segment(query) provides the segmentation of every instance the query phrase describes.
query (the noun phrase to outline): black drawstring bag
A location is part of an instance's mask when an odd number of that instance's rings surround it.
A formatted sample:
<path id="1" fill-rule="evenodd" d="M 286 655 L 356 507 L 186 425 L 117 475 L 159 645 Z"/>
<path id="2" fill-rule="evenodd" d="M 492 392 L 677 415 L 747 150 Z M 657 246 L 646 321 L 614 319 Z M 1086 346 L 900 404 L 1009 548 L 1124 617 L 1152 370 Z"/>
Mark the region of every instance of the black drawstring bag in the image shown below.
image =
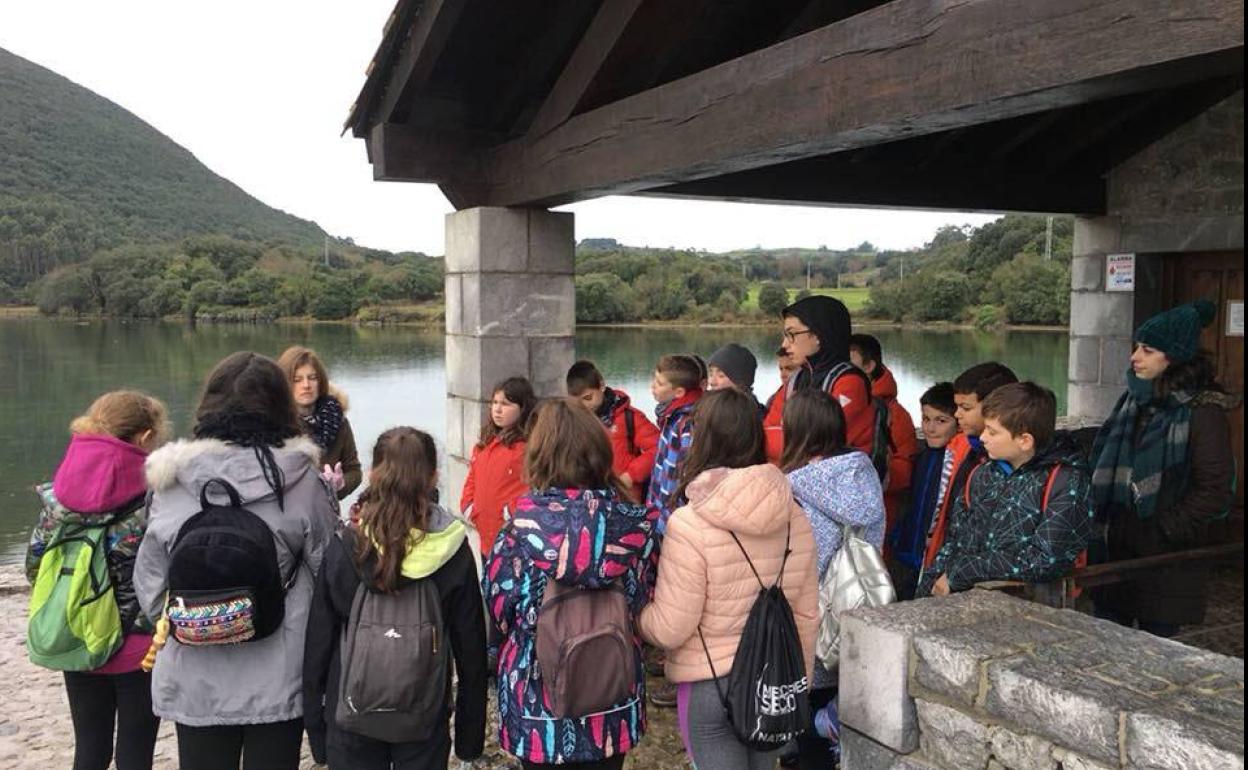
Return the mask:
<path id="1" fill-rule="evenodd" d="M 699 633 L 720 699 L 735 735 L 744 744 L 758 751 L 776 750 L 806 731 L 811 719 L 808 694 L 809 684 L 801 643 L 790 605 L 782 589 L 783 573 L 790 551 L 791 526 L 786 538 L 784 557 L 776 583 L 769 587 L 764 585 L 748 554 L 734 532 L 730 533 L 745 557 L 760 586 L 760 590 L 748 616 L 728 678 L 727 693 L 722 690 L 700 626 Z"/>

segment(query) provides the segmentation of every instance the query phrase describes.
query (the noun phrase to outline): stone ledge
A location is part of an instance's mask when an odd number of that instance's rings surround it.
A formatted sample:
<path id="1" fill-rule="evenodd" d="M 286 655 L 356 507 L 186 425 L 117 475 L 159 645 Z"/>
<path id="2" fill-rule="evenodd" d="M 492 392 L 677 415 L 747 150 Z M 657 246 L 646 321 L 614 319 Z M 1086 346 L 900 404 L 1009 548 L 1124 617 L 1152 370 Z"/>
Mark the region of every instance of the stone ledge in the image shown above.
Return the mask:
<path id="1" fill-rule="evenodd" d="M 997 768 L 1009 770 L 1072 770 L 1076 768 L 1243 768 L 1243 660 L 1224 657 L 1067 610 L 1057 610 L 991 592 L 973 591 L 948 597 L 855 611 L 845 618 L 841 676 L 841 714 L 844 725 L 860 737 L 875 763 L 860 767 L 890 767 L 907 755 L 938 768 Z"/>

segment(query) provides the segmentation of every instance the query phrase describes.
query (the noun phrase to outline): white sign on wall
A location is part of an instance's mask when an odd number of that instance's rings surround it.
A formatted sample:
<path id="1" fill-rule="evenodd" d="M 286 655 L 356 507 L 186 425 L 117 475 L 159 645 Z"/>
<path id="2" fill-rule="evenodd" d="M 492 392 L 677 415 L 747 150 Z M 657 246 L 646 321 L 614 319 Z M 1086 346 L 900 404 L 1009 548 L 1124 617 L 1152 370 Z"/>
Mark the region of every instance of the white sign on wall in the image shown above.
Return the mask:
<path id="1" fill-rule="evenodd" d="M 1107 254 L 1106 259 L 1106 278 L 1105 283 L 1106 291 L 1119 292 L 1133 292 L 1135 288 L 1135 277 L 1136 257 L 1135 253 L 1124 253 L 1120 254 Z"/>
<path id="2" fill-rule="evenodd" d="M 1227 309 L 1226 336 L 1231 336 L 1244 337 L 1244 300 L 1233 300 L 1228 302 Z"/>

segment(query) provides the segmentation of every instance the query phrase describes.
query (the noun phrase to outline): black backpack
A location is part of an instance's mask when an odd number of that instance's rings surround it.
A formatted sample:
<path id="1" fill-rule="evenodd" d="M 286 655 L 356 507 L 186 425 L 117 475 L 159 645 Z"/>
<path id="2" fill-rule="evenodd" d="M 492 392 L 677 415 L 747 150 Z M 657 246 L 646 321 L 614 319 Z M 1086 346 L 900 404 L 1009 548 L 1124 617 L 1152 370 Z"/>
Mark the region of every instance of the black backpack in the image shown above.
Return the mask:
<path id="1" fill-rule="evenodd" d="M 727 693 L 721 690 L 710 654 L 700 628 L 699 633 L 728 721 L 739 741 L 755 750 L 768 751 L 777 749 L 806 731 L 811 719 L 808 695 L 809 685 L 801 643 L 790 605 L 782 590 L 783 573 L 790 552 L 789 543 L 791 525 L 786 537 L 784 556 L 776 583 L 769 587 L 764 585 L 748 554 L 734 532 L 730 533 L 745 557 L 760 586 L 760 590 L 748 616 L 728 678 Z"/>
<path id="2" fill-rule="evenodd" d="M 353 534 L 340 530 L 339 537 L 360 580 L 340 642 L 339 655 L 341 670 L 334 719 L 340 729 L 381 741 L 392 743 L 428 740 L 436 726 L 445 723 L 450 667 L 450 644 L 444 629 L 439 592 L 431 576 L 408 583 L 389 595 L 371 590 L 354 560 Z"/>
<path id="3" fill-rule="evenodd" d="M 243 507 L 238 491 L 225 479 L 215 478 L 205 483 L 200 493 L 201 510 L 186 521 L 179 530 L 172 547 L 168 575 L 169 596 L 167 613 L 173 638 L 184 645 L 209 646 L 241 643 L 263 639 L 281 627 L 284 618 L 286 593 L 296 581 L 302 562 L 302 552 L 297 552 L 289 577 L 284 580 L 280 571 L 274 532 L 260 517 Z M 228 505 L 216 505 L 208 499 L 209 488 L 216 484 L 228 495 Z"/>

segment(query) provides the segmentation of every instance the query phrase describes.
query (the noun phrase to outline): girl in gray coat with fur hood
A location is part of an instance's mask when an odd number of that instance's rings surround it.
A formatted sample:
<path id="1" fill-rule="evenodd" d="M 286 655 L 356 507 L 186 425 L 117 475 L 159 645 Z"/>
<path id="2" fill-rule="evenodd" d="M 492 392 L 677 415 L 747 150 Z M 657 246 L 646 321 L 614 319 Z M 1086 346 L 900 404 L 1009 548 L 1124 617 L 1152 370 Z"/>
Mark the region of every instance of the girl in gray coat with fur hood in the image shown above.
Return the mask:
<path id="1" fill-rule="evenodd" d="M 185 770 L 211 770 L 243 767 L 298 768 L 302 731 L 302 652 L 315 574 L 335 525 L 338 502 L 319 472 L 319 448 L 300 433 L 287 378 L 272 360 L 254 353 L 240 351 L 221 361 L 209 376 L 196 415 L 193 440 L 176 442 L 153 453 L 147 461 L 148 484 L 152 490 L 149 527 L 138 554 L 133 581 L 144 612 L 155 621 L 165 612 L 172 549 L 185 522 L 201 510 L 200 494 L 208 480 L 222 478 L 237 490 L 243 506 L 272 530 L 280 574 L 289 581 L 281 626 L 267 636 L 240 644 L 205 646 L 184 645 L 172 639 L 156 657 L 152 688 L 153 711 L 177 724 L 180 766 Z M 223 505 L 214 485 L 212 501 Z"/>

